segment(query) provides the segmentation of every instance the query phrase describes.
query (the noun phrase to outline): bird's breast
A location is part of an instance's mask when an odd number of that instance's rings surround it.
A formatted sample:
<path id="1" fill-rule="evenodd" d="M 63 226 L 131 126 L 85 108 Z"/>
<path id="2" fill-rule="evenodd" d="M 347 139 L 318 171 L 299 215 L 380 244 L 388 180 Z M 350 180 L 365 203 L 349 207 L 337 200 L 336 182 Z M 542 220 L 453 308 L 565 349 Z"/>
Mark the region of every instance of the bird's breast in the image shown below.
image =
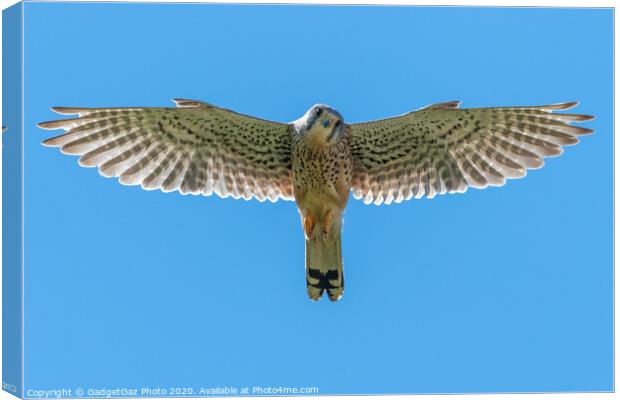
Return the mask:
<path id="1" fill-rule="evenodd" d="M 346 204 L 351 183 L 352 171 L 352 158 L 348 140 L 343 140 L 336 145 L 329 147 L 318 147 L 307 145 L 301 141 L 297 143 L 293 143 L 292 154 L 293 179 L 295 199 L 299 201 L 308 196 L 327 202 L 334 202 L 343 209 Z"/>

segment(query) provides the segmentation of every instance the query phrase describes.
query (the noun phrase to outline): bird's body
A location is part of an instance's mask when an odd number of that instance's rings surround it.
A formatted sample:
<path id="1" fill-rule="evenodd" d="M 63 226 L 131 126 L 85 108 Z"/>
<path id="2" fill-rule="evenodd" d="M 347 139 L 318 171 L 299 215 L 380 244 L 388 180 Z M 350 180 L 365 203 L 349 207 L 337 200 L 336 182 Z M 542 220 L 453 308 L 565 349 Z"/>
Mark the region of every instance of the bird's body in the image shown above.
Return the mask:
<path id="1" fill-rule="evenodd" d="M 315 105 L 299 123 L 292 125 L 291 146 L 294 197 L 300 213 L 306 241 L 306 278 L 309 297 L 317 301 L 326 290 L 331 300 L 337 300 L 342 296 L 344 289 L 344 281 L 341 250 L 341 236 L 342 218 L 349 196 L 351 186 L 353 162 L 350 143 L 350 131 L 345 127 L 341 115 L 326 106 Z"/>
<path id="2" fill-rule="evenodd" d="M 541 168 L 544 158 L 561 154 L 563 146 L 576 144 L 579 136 L 593 131 L 569 124 L 593 119 L 586 115 L 553 113 L 574 107 L 576 102 L 540 106 L 460 109 L 458 102 L 440 103 L 392 118 L 356 124 L 346 124 L 340 114 L 329 106 L 315 105 L 301 118 L 288 124 L 269 121 L 244 115 L 195 100 L 175 100 L 178 108 L 53 108 L 60 114 L 79 114 L 78 118 L 54 121 L 38 124 L 45 129 L 65 129 L 65 134 L 44 141 L 44 145 L 61 147 L 63 153 L 80 154 L 80 165 L 98 167 L 101 175 L 118 177 L 122 184 L 139 185 L 148 190 L 179 191 L 183 194 L 197 194 L 260 200 L 294 200 L 298 207 L 306 243 L 306 280 L 309 298 L 319 300 L 325 291 L 331 301 L 340 300 L 344 290 L 341 238 L 343 216 L 350 194 L 368 204 L 383 204 L 447 193 L 464 192 L 470 187 L 502 186 L 507 179 L 524 177 L 527 169 Z"/>

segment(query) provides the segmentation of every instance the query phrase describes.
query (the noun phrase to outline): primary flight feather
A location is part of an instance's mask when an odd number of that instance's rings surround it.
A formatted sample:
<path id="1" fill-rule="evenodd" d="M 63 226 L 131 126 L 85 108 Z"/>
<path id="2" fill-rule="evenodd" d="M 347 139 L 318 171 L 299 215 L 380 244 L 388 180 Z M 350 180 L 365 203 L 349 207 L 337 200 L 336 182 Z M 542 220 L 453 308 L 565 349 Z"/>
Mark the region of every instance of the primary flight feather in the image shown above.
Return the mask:
<path id="1" fill-rule="evenodd" d="M 177 108 L 52 108 L 58 113 L 79 117 L 40 123 L 43 129 L 65 129 L 65 134 L 45 140 L 43 145 L 59 147 L 63 153 L 80 155 L 79 165 L 98 168 L 105 177 L 116 177 L 125 185 L 140 185 L 145 189 L 228 197 L 276 201 L 280 199 L 295 200 L 300 213 L 306 241 L 306 281 L 309 298 L 319 300 L 325 291 L 331 301 L 340 300 L 344 290 L 341 244 L 342 217 L 351 191 L 354 198 L 378 205 L 441 194 L 466 191 L 468 187 L 502 186 L 507 179 L 524 177 L 527 169 L 540 168 L 544 163 L 543 158 L 561 155 L 563 146 L 576 144 L 580 135 L 592 133 L 590 129 L 575 126 L 570 123 L 591 120 L 592 116 L 554 112 L 575 107 L 576 102 L 537 106 L 459 109 L 459 101 L 436 104 L 396 117 L 347 125 L 340 114 L 329 106 L 318 104 L 309 109 L 303 117 L 290 123 L 273 122 L 241 114 L 196 100 L 176 99 Z"/>

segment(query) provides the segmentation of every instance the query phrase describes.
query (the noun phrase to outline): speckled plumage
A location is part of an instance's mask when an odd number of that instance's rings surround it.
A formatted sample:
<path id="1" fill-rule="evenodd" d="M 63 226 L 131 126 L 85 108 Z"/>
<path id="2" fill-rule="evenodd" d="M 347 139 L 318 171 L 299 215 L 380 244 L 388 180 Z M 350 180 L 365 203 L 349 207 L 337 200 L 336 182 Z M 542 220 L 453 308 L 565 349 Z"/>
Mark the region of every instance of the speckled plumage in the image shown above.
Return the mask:
<path id="1" fill-rule="evenodd" d="M 325 105 L 315 105 L 300 119 L 287 124 L 269 121 L 241 114 L 195 100 L 175 100 L 178 108 L 53 108 L 59 114 L 78 114 L 77 118 L 40 123 L 40 127 L 47 129 L 65 129 L 65 134 L 45 140 L 44 145 L 60 147 L 62 152 L 80 155 L 79 165 L 98 168 L 105 177 L 118 177 L 122 184 L 139 185 L 148 190 L 177 191 L 183 193 L 275 201 L 279 198 L 296 201 L 301 216 L 306 242 L 306 278 L 309 297 L 317 301 L 325 291 L 331 300 L 340 300 L 344 289 L 340 238 L 343 214 L 351 191 L 354 198 L 378 205 L 447 193 L 464 192 L 470 187 L 502 186 L 507 179 L 524 177 L 528 169 L 541 168 L 544 158 L 562 154 L 562 146 L 577 144 L 579 136 L 593 131 L 570 124 L 593 119 L 588 115 L 554 113 L 574 107 L 578 103 L 565 103 L 542 106 L 460 109 L 458 102 L 436 104 L 397 117 L 347 125 L 337 111 Z"/>
<path id="2" fill-rule="evenodd" d="M 293 175 L 293 192 L 302 220 L 306 242 L 306 279 L 309 298 L 319 300 L 325 290 L 332 301 L 340 299 L 344 291 L 344 279 L 341 252 L 341 232 L 342 216 L 347 203 L 351 186 L 353 167 L 353 161 L 351 149 L 351 132 L 349 127 L 345 126 L 339 113 L 327 106 L 316 105 L 301 119 L 292 124 L 291 155 Z M 321 121 L 331 121 L 327 127 L 321 126 Z M 334 135 L 337 122 L 342 125 Z"/>

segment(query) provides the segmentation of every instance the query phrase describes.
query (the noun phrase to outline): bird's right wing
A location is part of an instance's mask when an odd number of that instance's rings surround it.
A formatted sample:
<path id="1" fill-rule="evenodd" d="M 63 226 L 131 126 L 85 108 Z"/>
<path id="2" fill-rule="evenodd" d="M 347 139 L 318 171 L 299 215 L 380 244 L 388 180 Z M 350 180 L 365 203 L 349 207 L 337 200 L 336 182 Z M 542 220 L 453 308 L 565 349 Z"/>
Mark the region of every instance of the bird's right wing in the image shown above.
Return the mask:
<path id="1" fill-rule="evenodd" d="M 562 146 L 577 144 L 579 135 L 591 133 L 590 129 L 573 126 L 569 123 L 590 120 L 592 116 L 572 114 L 558 114 L 553 111 L 570 109 L 578 103 L 569 103 L 540 106 L 459 109 L 459 101 L 433 105 L 393 118 L 350 125 L 352 136 L 352 149 L 354 160 L 352 187 L 353 196 L 367 203 L 386 204 L 425 196 L 431 198 L 437 194 L 463 192 L 469 187 L 483 188 L 504 185 L 506 179 L 523 177 L 528 169 L 540 168 L 544 163 L 542 158 L 562 154 Z"/>
<path id="2" fill-rule="evenodd" d="M 43 129 L 65 129 L 65 134 L 43 141 L 43 145 L 59 147 L 63 153 L 81 155 L 79 162 L 81 166 L 98 167 L 102 175 L 108 177 L 119 177 L 120 182 L 127 185 L 140 185 L 147 190 L 159 188 L 165 192 L 178 190 L 182 193 L 209 195 L 215 193 L 222 197 L 269 199 L 275 202 L 278 198 L 293 199 L 289 125 L 255 118 L 193 100 L 175 100 L 178 108 L 72 108 L 54 107 L 54 111 L 61 114 L 79 114 L 78 118 L 52 121 L 39 124 Z"/>

